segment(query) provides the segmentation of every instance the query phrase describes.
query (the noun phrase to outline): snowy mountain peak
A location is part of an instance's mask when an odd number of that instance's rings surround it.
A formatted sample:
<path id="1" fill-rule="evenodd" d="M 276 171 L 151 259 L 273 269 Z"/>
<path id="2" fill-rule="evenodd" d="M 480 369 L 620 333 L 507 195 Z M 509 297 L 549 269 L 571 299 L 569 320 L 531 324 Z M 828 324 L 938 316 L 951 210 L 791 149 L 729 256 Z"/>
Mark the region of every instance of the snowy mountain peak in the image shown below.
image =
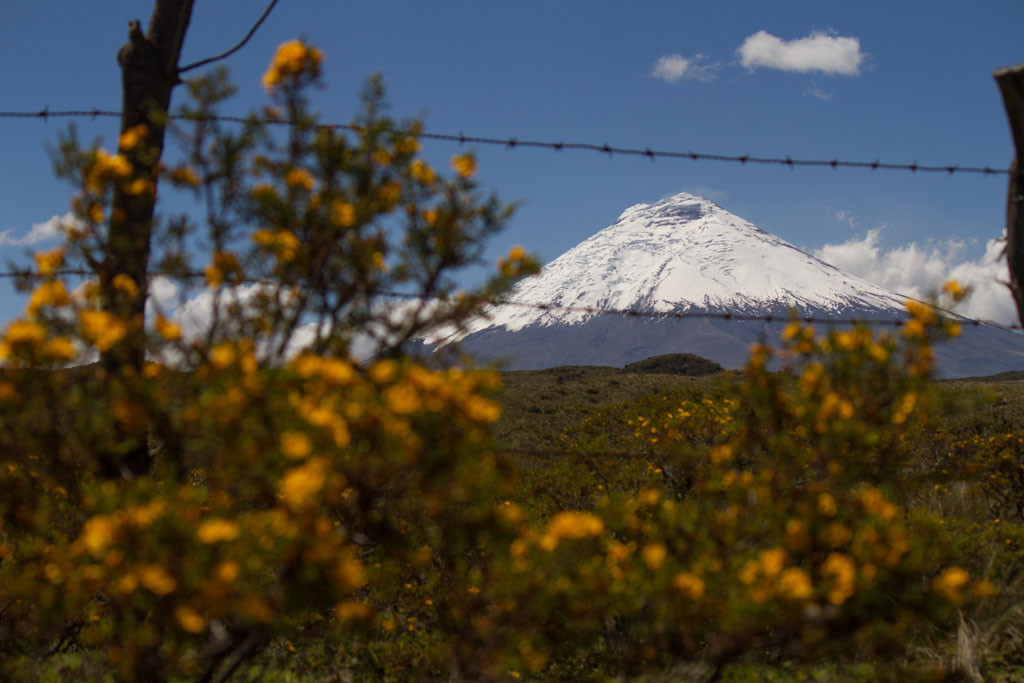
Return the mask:
<path id="1" fill-rule="evenodd" d="M 604 315 L 596 311 L 612 309 L 657 312 L 702 312 L 784 316 L 794 307 L 807 316 L 889 320 L 905 316 L 902 297 L 841 271 L 731 213 L 706 198 L 683 193 L 653 203 L 632 205 L 613 223 L 552 261 L 537 275 L 521 281 L 509 297 L 509 301 L 568 308 L 545 309 L 511 305 L 495 306 L 460 332 L 439 330 L 426 342 L 436 347 L 459 340 L 460 348 L 482 360 L 498 360 L 511 370 L 583 364 L 619 366 L 663 353 L 695 353 L 730 368 L 742 367 L 753 341 L 776 338 L 786 323 L 752 320 Z M 1024 367 L 1024 336 L 983 325 L 966 328 L 955 345 L 942 345 L 936 350 L 940 372 L 952 377 L 990 374 Z"/>
<path id="2" fill-rule="evenodd" d="M 615 225 L 627 221 L 648 218 L 676 219 L 681 222 L 685 222 L 695 220 L 714 212 L 723 210 L 720 206 L 706 198 L 684 192 L 669 197 L 652 204 L 636 204 L 626 209 L 620 216 Z"/>
<path id="3" fill-rule="evenodd" d="M 903 313 L 903 298 L 831 266 L 702 197 L 683 192 L 651 204 L 637 204 L 623 211 L 618 220 L 552 261 L 540 273 L 521 282 L 508 298 L 513 301 L 595 309 L 631 309 L 657 312 L 702 311 L 783 315 L 791 306 L 807 313 L 838 315 L 844 313 L 891 317 Z M 538 310 L 515 306 L 498 306 L 489 311 L 488 319 L 475 322 L 470 333 L 494 327 L 512 331 L 535 325 L 580 324 L 598 314 L 586 311 Z"/>

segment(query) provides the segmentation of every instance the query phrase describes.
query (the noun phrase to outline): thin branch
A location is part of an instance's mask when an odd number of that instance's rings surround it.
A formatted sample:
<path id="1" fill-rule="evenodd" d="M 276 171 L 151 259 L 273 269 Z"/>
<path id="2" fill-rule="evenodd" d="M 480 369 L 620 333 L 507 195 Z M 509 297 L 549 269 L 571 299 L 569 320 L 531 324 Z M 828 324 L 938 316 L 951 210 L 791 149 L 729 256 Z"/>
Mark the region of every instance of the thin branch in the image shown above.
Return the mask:
<path id="1" fill-rule="evenodd" d="M 263 23 L 279 0 L 272 0 L 257 21 L 243 39 L 236 45 L 225 52 L 199 61 L 185 66 L 178 69 L 178 74 L 180 74 L 211 63 L 228 57 L 242 48 L 252 37 Z"/>

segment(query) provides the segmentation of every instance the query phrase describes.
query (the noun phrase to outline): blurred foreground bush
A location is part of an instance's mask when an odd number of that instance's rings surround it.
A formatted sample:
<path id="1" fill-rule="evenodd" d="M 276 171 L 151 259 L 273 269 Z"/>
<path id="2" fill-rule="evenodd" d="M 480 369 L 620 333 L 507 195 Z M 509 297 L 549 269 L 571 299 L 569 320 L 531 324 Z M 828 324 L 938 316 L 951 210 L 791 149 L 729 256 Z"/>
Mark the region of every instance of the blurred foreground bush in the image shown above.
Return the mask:
<path id="1" fill-rule="evenodd" d="M 450 272 L 479 259 L 483 241 L 500 227 L 509 209 L 475 191 L 473 156 L 455 156 L 449 179 L 419 159 L 418 122 L 400 125 L 383 116 L 380 85 L 372 81 L 352 136 L 317 126 L 303 93 L 320 78 L 321 52 L 295 41 L 281 47 L 263 81 L 274 103 L 232 133 L 206 117 L 231 90 L 221 74 L 191 83 L 193 124 L 179 131 L 184 152 L 156 178 L 131 178 L 122 156 L 64 139 L 57 169 L 77 186 L 63 248 L 35 256 L 39 276 L 25 317 L 7 326 L 0 351 L 0 670 L 6 678 L 30 678 L 33 658 L 74 650 L 91 660 L 89 675 L 148 681 L 180 676 L 222 681 L 254 661 L 359 677 L 476 679 L 629 676 L 684 667 L 687 675 L 717 677 L 725 665 L 746 657 L 812 659 L 846 656 L 900 658 L 914 629 L 949 622 L 958 607 L 993 590 L 959 566 L 943 528 L 923 511 L 908 512 L 904 438 L 927 418 L 932 340 L 956 332 L 927 307 L 913 307 L 901 335 L 875 336 L 861 327 L 820 338 L 796 322 L 787 329 L 781 354 L 788 372 L 768 372 L 771 349 L 755 348 L 744 375 L 716 396 L 638 407 L 633 415 L 598 413 L 565 441 L 573 456 L 542 476 L 498 458 L 488 428 L 498 417 L 495 376 L 470 370 L 428 368 L 402 357 L 402 345 L 429 329 L 457 326 L 537 265 L 521 248 L 512 249 L 491 282 L 458 296 Z M 153 252 L 162 280 L 114 279 L 117 288 L 153 291 L 150 320 L 119 319 L 104 308 L 91 279 L 73 286 L 62 269 L 100 267 L 112 186 L 156 193 L 157 181 L 191 193 L 205 217 L 167 216 Z M 80 365 L 142 328 L 148 336 L 150 362 L 139 372 Z M 138 477 L 119 464 L 139 428 L 149 431 L 152 462 Z M 146 129 L 122 135 L 119 150 L 145 154 Z M 192 318 L 161 309 L 169 282 Z M 590 450 L 598 443 L 627 455 L 592 463 Z M 394 291 L 414 295 L 409 304 L 381 303 Z M 359 346 L 375 360 L 356 362 Z"/>

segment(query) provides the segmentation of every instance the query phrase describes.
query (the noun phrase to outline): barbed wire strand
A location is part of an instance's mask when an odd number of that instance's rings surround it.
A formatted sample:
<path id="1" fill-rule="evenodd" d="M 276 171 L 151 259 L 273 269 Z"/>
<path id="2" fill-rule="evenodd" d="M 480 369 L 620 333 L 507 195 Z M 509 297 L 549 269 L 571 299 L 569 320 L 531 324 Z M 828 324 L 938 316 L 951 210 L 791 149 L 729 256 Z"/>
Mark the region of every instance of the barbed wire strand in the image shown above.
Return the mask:
<path id="1" fill-rule="evenodd" d="M 855 326 L 860 325 L 888 327 L 901 327 L 907 324 L 907 319 L 882 319 L 839 317 L 829 318 L 801 315 L 787 315 L 694 310 L 678 311 L 657 311 L 637 309 L 620 309 L 496 299 L 481 301 L 485 305 L 495 307 L 509 306 L 544 311 L 574 312 L 595 315 L 616 315 L 626 317 L 652 319 L 706 319 L 743 322 L 757 322 L 769 324 L 798 322 L 834 326 Z M 990 326 L 1009 331 L 1024 331 L 1024 326 L 1017 324 L 1006 325 L 989 320 L 970 318 L 937 306 L 933 303 L 905 295 L 899 294 L 903 298 L 923 304 L 963 325 L 975 327 Z M 27 270 L 0 272 L 0 279 L 13 279 L 36 280 L 57 276 L 76 277 L 96 276 L 94 271 L 83 269 L 60 269 L 49 275 Z M 382 290 L 375 295 L 385 298 L 405 300 L 428 300 L 432 298 L 421 294 Z M 183 279 L 201 279 L 207 277 L 204 272 L 158 272 L 149 273 L 151 277 L 164 277 Z M 275 280 L 264 278 L 230 278 L 230 284 L 274 284 Z"/>
<path id="2" fill-rule="evenodd" d="M 795 168 L 849 169 L 904 171 L 915 173 L 971 174 L 989 176 L 1024 175 L 1024 170 L 1018 171 L 1011 168 L 954 164 L 938 164 L 900 163 L 831 159 L 799 159 L 788 155 L 784 157 L 757 156 L 748 154 L 734 155 L 690 151 L 686 152 L 623 147 L 601 144 L 557 141 L 521 140 L 515 137 L 500 138 L 443 133 L 420 132 L 417 137 L 427 140 L 502 147 L 509 149 L 549 149 L 555 151 L 589 151 L 614 156 L 644 157 L 653 160 L 660 158 L 699 161 L 713 161 L 744 164 L 773 165 Z M 35 118 L 46 120 L 51 118 L 120 117 L 122 113 L 106 110 L 43 110 L 36 111 L 0 111 L 0 119 Z M 198 116 L 175 114 L 168 117 L 175 120 L 214 121 L 245 124 L 253 121 L 246 117 L 222 115 L 214 116 Z M 348 130 L 358 132 L 361 128 L 353 124 L 319 124 L 319 128 Z M 298 125 L 295 121 L 279 119 L 265 121 L 272 125 Z"/>

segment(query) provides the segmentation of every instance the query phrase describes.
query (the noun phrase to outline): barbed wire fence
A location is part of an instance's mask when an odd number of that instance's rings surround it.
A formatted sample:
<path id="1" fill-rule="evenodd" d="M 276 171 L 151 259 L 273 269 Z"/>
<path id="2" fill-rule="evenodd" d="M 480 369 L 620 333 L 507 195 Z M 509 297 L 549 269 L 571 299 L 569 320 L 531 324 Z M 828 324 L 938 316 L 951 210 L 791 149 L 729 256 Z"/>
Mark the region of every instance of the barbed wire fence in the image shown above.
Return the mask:
<path id="1" fill-rule="evenodd" d="M 790 156 L 778 157 L 745 154 L 737 155 L 688 151 L 655 150 L 649 147 L 640 148 L 616 146 L 605 143 L 530 140 L 513 137 L 493 137 L 423 131 L 417 136 L 421 139 L 455 143 L 502 147 L 508 149 L 545 149 L 557 152 L 568 151 L 587 151 L 613 156 L 721 162 L 757 165 L 772 165 L 792 168 L 847 169 L 902 171 L 914 173 L 967 174 L 994 176 L 1024 175 L 1024 171 L 998 167 L 956 164 L 921 164 L 917 162 L 902 163 L 884 162 L 879 160 L 803 159 Z M 35 111 L 0 111 L 0 119 L 38 119 L 45 120 L 61 118 L 120 118 L 121 112 L 97 109 L 43 110 Z M 223 115 L 200 116 L 173 114 L 167 117 L 172 120 L 209 121 L 243 124 L 253 121 L 246 117 Z M 354 124 L 326 123 L 316 127 L 357 132 L 362 129 Z M 268 119 L 260 121 L 271 125 L 294 126 L 299 122 L 283 119 Z"/>

